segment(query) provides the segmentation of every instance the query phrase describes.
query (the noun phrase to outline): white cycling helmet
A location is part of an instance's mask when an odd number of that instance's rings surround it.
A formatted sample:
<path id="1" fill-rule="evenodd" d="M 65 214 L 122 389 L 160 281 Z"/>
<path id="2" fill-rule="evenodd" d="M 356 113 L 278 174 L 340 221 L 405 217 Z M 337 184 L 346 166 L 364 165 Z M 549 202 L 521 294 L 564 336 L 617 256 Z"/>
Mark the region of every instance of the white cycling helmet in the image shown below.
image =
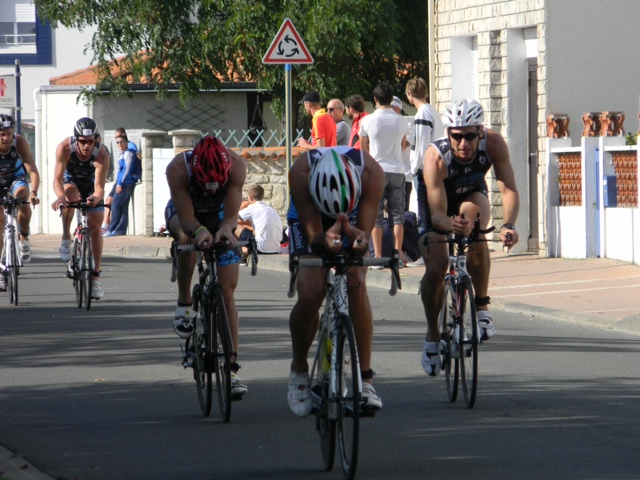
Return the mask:
<path id="1" fill-rule="evenodd" d="M 309 176 L 309 189 L 316 208 L 323 214 L 335 219 L 341 213 L 349 215 L 354 211 L 359 201 L 361 190 L 361 179 L 359 171 L 349 158 L 333 150 L 327 150 L 312 167 Z"/>
<path id="2" fill-rule="evenodd" d="M 454 102 L 449 106 L 447 108 L 443 118 L 445 127 L 449 128 L 454 127 L 481 126 L 484 120 L 484 111 L 482 105 L 474 99 L 466 99 Z"/>

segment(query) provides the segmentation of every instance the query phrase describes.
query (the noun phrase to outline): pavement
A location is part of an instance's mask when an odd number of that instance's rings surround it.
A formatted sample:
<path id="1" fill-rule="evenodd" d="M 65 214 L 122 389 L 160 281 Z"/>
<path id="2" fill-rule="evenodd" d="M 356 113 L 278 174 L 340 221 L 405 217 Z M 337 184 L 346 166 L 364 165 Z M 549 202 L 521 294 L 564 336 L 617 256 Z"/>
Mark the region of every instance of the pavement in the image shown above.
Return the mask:
<path id="1" fill-rule="evenodd" d="M 548 258 L 532 254 L 508 254 L 500 250 L 491 251 L 490 297 L 492 310 L 529 315 L 531 319 L 542 318 L 576 323 L 640 335 L 640 266 L 605 258 L 572 259 Z M 104 238 L 104 255 L 144 258 L 169 258 L 170 239 L 165 237 L 120 236 Z M 0 480 L 53 480 L 39 472 L 23 458 L 0 446 Z M 417 297 L 411 300 L 419 304 L 419 287 L 424 268 L 401 268 L 402 294 Z M 60 235 L 31 235 L 33 255 L 57 253 L 60 243 Z M 259 269 L 288 271 L 288 255 L 259 256 Z M 390 284 L 390 273 L 386 271 L 370 271 L 367 276 L 367 285 L 387 288 Z M 498 323 L 496 330 L 500 332 Z"/>

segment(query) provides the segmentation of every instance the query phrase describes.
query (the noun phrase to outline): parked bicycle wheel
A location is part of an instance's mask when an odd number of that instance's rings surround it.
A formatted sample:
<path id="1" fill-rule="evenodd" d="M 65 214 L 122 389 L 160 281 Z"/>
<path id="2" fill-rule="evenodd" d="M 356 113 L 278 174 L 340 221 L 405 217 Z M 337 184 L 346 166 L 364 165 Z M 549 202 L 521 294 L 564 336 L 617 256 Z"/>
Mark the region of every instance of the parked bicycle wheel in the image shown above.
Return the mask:
<path id="1" fill-rule="evenodd" d="M 338 321 L 339 328 L 337 336 L 337 390 L 336 394 L 338 399 L 337 410 L 337 428 L 338 448 L 344 475 L 349 480 L 354 478 L 357 466 L 359 439 L 360 400 L 359 378 L 360 374 L 356 343 L 351 318 L 343 315 Z"/>
<path id="2" fill-rule="evenodd" d="M 211 362 L 207 363 L 206 359 L 211 337 L 209 333 L 210 317 L 208 306 L 203 302 L 201 286 L 197 283 L 193 288 L 192 294 L 194 310 L 199 313 L 196 316 L 194 333 L 190 340 L 195 357 L 192 364 L 197 387 L 198 397 L 203 416 L 209 416 L 212 404 L 212 373 Z"/>
<path id="3" fill-rule="evenodd" d="M 84 291 L 83 293 L 85 302 L 86 310 L 90 310 L 91 305 L 92 277 L 92 265 L 93 261 L 91 244 L 88 232 L 83 234 L 82 247 L 82 257 L 81 274 L 83 278 Z"/>
<path id="4" fill-rule="evenodd" d="M 315 366 L 315 381 L 312 394 L 320 397 L 320 402 L 313 402 L 318 404 L 316 412 L 316 429 L 320 437 L 323 465 L 324 471 L 331 471 L 333 467 L 335 458 L 336 424 L 336 420 L 329 417 L 329 392 L 330 388 L 329 384 L 330 380 L 330 357 L 331 347 L 327 329 L 325 327 L 324 334 L 324 339 L 320 348 L 319 357 Z M 320 323 L 326 324 L 324 320 Z"/>
<path id="5" fill-rule="evenodd" d="M 459 379 L 459 357 L 458 343 L 455 337 L 456 325 L 455 316 L 456 314 L 455 301 L 452 294 L 452 289 L 448 282 L 445 287 L 445 300 L 439 316 L 439 322 L 441 334 L 442 356 L 442 369 L 444 370 L 448 397 L 451 402 L 455 402 L 457 398 Z"/>
<path id="6" fill-rule="evenodd" d="M 220 414 L 224 423 L 229 423 L 231 412 L 231 381 L 230 358 L 232 350 L 232 343 L 228 320 L 221 288 L 217 287 L 214 289 L 215 301 L 212 307 L 212 337 L 214 340 L 211 346 L 211 354 L 213 358 L 213 366 L 215 370 L 217 392 Z"/>
<path id="7" fill-rule="evenodd" d="M 459 334 L 459 340 L 461 347 L 461 370 L 462 384 L 465 401 L 468 408 L 472 408 L 475 402 L 477 389 L 478 367 L 478 328 L 475 301 L 471 280 L 467 276 L 459 286 L 459 293 L 460 311 L 462 327 Z"/>
<path id="8" fill-rule="evenodd" d="M 71 269 L 73 276 L 73 284 L 76 294 L 76 300 L 78 308 L 82 308 L 84 286 L 83 285 L 83 278 L 81 274 L 81 250 L 78 238 L 76 237 L 73 241 L 70 260 L 71 262 Z"/>

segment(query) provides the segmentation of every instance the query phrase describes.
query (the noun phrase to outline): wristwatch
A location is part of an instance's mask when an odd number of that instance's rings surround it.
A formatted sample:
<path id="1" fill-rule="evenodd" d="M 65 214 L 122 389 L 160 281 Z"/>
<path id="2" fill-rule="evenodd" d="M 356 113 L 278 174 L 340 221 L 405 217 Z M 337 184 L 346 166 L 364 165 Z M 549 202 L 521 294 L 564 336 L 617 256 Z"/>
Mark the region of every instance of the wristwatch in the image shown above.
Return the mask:
<path id="1" fill-rule="evenodd" d="M 501 226 L 501 229 L 506 229 L 504 228 L 511 230 L 516 231 L 516 227 L 512 224 L 510 223 L 506 223 Z"/>
<path id="2" fill-rule="evenodd" d="M 31 194 L 36 197 L 38 196 L 38 195 L 37 191 L 31 191 Z"/>

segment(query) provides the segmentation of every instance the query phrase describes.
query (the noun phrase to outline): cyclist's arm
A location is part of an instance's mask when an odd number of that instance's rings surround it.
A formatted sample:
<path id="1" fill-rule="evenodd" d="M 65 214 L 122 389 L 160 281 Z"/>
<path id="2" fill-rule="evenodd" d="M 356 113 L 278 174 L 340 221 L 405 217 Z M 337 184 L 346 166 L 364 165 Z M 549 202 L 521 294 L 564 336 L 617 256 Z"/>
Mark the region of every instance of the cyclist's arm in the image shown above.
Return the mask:
<path id="1" fill-rule="evenodd" d="M 31 192 L 30 196 L 32 201 L 37 200 L 37 194 L 39 190 L 40 182 L 40 176 L 28 143 L 24 137 L 20 135 L 17 135 L 17 150 L 23 161 L 26 172 L 29 174 L 31 187 L 30 185 Z"/>
<path id="2" fill-rule="evenodd" d="M 244 159 L 231 150 L 232 165 L 227 184 L 227 191 L 224 198 L 224 214 L 218 230 L 215 235 L 215 241 L 218 242 L 223 238 L 230 240 L 234 238 L 233 234 L 237 226 L 238 214 L 242 200 L 242 191 L 245 181 L 247 168 Z"/>
<path id="3" fill-rule="evenodd" d="M 503 224 L 515 224 L 519 213 L 519 195 L 517 189 L 514 172 L 511 164 L 507 145 L 502 136 L 494 132 L 489 131 L 487 134 L 487 147 L 488 153 L 493 163 L 497 183 L 503 199 Z M 507 241 L 506 235 L 511 233 L 510 246 L 516 244 L 518 240 L 518 236 L 516 231 L 508 228 L 502 228 L 500 232 L 500 238 L 503 243 Z"/>
<path id="4" fill-rule="evenodd" d="M 94 162 L 95 169 L 94 188 L 94 192 L 87 200 L 88 203 L 98 204 L 103 200 L 105 195 L 104 190 L 107 174 L 110 164 L 110 159 L 108 154 L 106 148 L 101 148 Z M 91 202 L 88 200 L 93 199 Z"/>
<path id="5" fill-rule="evenodd" d="M 427 192 L 427 199 L 433 228 L 439 232 L 448 233 L 453 232 L 453 220 L 447 216 L 447 209 L 448 203 L 444 183 L 447 173 L 446 167 L 439 153 L 438 149 L 434 146 L 430 144 L 425 153 L 423 163 L 423 175 Z"/>
<path id="6" fill-rule="evenodd" d="M 56 149 L 56 160 L 54 172 L 53 188 L 57 199 L 53 202 L 52 207 L 56 211 L 59 205 L 65 205 L 66 203 L 64 186 L 63 185 L 63 179 L 67 164 L 70 157 L 69 140 L 68 138 L 60 143 Z"/>

